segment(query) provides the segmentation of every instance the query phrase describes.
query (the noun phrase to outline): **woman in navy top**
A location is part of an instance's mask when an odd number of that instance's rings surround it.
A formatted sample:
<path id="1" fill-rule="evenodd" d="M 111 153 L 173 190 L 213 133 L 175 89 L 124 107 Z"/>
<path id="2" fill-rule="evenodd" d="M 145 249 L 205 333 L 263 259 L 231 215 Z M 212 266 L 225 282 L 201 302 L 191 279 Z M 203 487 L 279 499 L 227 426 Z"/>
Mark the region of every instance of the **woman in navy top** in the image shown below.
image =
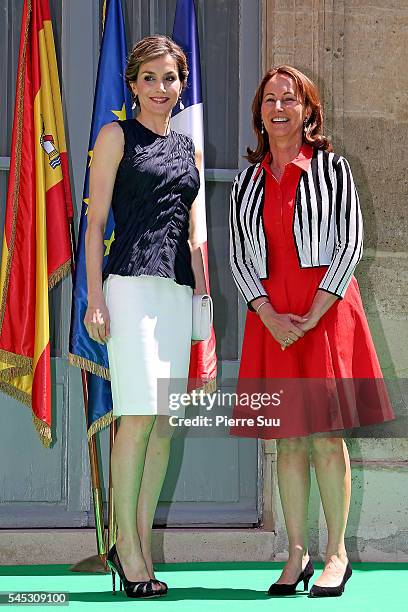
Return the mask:
<path id="1" fill-rule="evenodd" d="M 150 597 L 167 593 L 167 585 L 155 579 L 151 551 L 151 530 L 157 504 L 167 468 L 172 433 L 162 428 L 168 420 L 168 391 L 186 392 L 191 344 L 192 293 L 206 293 L 204 271 L 200 248 L 196 237 L 196 211 L 194 201 L 199 189 L 199 176 L 192 139 L 169 129 L 170 116 L 186 83 L 188 72 L 185 54 L 171 39 L 163 36 L 146 37 L 136 45 L 130 56 L 126 72 L 126 81 L 139 107 L 138 118 L 114 122 L 102 127 L 95 144 L 90 177 L 90 199 L 86 245 L 88 292 L 88 307 L 84 321 L 90 336 L 98 342 L 107 342 L 113 401 L 113 414 L 121 418 L 111 457 L 115 512 L 118 526 L 117 542 L 109 552 L 107 560 L 114 577 L 117 572 L 129 597 Z M 105 269 L 102 274 L 103 241 L 105 225 L 111 205 L 115 222 L 115 237 Z"/>
<path id="2" fill-rule="evenodd" d="M 115 223 L 115 236 L 102 277 L 103 281 L 111 274 L 126 276 L 136 276 L 145 275 L 172 278 L 179 284 L 189 286 L 194 289 L 195 284 L 188 241 L 190 208 L 199 188 L 199 175 L 195 162 L 193 141 L 186 136 L 173 131 L 164 136 L 156 133 L 141 123 L 140 119 L 131 119 L 118 122 L 124 133 L 124 153 L 118 168 L 111 202 Z"/>

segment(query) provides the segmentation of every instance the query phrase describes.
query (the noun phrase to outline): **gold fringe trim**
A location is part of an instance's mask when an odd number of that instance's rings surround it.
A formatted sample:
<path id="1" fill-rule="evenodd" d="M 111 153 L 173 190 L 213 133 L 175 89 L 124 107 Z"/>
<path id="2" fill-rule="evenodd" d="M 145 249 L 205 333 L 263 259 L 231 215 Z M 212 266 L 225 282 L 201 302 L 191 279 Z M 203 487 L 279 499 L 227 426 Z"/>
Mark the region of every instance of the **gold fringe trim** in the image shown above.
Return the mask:
<path id="1" fill-rule="evenodd" d="M 17 367 L 23 369 L 22 375 L 32 373 L 32 358 L 10 352 L 0 348 L 0 361 Z M 0 375 L 1 377 L 1 370 Z"/>
<path id="2" fill-rule="evenodd" d="M 31 408 L 31 396 L 23 391 L 17 388 L 13 385 L 6 381 L 0 381 L 0 390 L 2 391 L 14 399 L 16 399 L 30 408 Z"/>
<path id="3" fill-rule="evenodd" d="M 32 399 L 29 394 L 17 388 L 8 382 L 0 381 L 0 390 L 16 400 L 27 406 L 28 408 L 32 409 Z M 33 425 L 37 432 L 43 445 L 47 448 L 49 448 L 52 442 L 51 429 L 48 425 L 42 421 L 32 412 Z"/>
<path id="4" fill-rule="evenodd" d="M 32 418 L 34 426 L 38 434 L 43 445 L 47 448 L 49 448 L 52 442 L 51 429 L 49 425 L 45 423 L 41 420 L 32 412 Z"/>
<path id="5" fill-rule="evenodd" d="M 99 365 L 87 359 L 71 353 L 68 353 L 68 358 L 70 364 L 78 367 L 103 378 L 106 380 L 111 380 L 110 375 L 109 369 Z"/>
<path id="6" fill-rule="evenodd" d="M 22 150 L 24 99 L 23 95 L 24 81 L 24 75 L 26 64 L 26 56 L 31 18 L 32 5 L 31 0 L 28 0 L 27 9 L 27 16 L 25 25 L 23 49 L 21 57 L 21 65 L 17 77 L 16 101 L 17 111 L 16 115 L 17 119 L 16 134 L 15 177 L 12 200 L 12 218 L 10 244 L 7 245 L 8 253 L 3 289 L 0 306 L 0 335 L 2 329 L 6 308 L 12 261 L 14 252 L 17 226 L 18 202 L 20 187 L 21 162 Z M 7 238 L 4 233 L 4 240 Z"/>
<path id="7" fill-rule="evenodd" d="M 48 288 L 51 289 L 63 278 L 70 272 L 71 266 L 71 259 L 70 259 L 64 263 L 51 274 L 48 279 Z"/>
<path id="8" fill-rule="evenodd" d="M 0 371 L 0 381 L 5 382 L 9 382 L 16 378 L 21 376 L 25 376 L 31 373 L 30 371 L 25 370 L 15 366 L 7 369 L 1 370 Z"/>
<path id="9" fill-rule="evenodd" d="M 112 424 L 112 422 L 118 418 L 118 416 L 113 415 L 112 410 L 105 415 L 101 417 L 92 423 L 88 430 L 88 441 L 91 440 L 92 436 L 100 431 L 106 427 Z"/>
<path id="10" fill-rule="evenodd" d="M 212 393 L 216 392 L 217 388 L 217 381 L 216 376 L 215 378 L 211 380 L 204 383 L 203 386 L 197 388 L 190 392 L 190 393 L 195 392 L 202 391 L 205 393 Z"/>

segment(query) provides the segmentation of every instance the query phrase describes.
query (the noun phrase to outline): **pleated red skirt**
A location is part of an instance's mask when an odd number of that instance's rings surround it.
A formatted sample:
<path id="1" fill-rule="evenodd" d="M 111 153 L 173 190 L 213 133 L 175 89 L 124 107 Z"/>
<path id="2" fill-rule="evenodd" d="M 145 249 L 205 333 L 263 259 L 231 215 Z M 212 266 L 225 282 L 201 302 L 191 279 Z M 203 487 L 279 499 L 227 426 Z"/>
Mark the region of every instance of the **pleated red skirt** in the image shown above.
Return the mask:
<path id="1" fill-rule="evenodd" d="M 323 316 L 316 327 L 283 351 L 255 312 L 247 312 L 237 390 L 238 400 L 233 410 L 233 425 L 230 430 L 231 435 L 268 439 L 305 436 L 321 432 L 334 432 L 357 427 L 381 423 L 395 418 L 389 398 L 366 318 L 357 281 L 353 276 L 343 299 L 338 299 Z M 279 313 L 306 314 L 309 310 L 327 267 L 300 269 L 294 242 L 292 227 L 295 193 L 301 171 L 311 154 L 309 146 L 303 146 L 299 158 L 287 165 L 280 184 L 272 175 L 266 159 L 263 164 L 266 170 L 265 201 L 263 218 L 268 247 L 269 276 L 262 284 L 275 310 Z"/>

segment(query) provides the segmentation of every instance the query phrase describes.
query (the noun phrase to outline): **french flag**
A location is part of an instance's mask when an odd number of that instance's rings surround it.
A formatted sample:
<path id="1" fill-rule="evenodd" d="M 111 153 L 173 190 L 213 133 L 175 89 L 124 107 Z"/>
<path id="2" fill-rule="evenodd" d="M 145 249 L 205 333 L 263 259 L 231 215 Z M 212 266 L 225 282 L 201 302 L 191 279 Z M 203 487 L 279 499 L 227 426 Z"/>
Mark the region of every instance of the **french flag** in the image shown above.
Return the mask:
<path id="1" fill-rule="evenodd" d="M 200 162 L 199 166 L 200 176 L 200 189 L 198 195 L 198 234 L 202 249 L 204 263 L 207 291 L 210 291 L 208 263 L 206 217 L 205 198 L 203 105 L 202 96 L 200 58 L 198 32 L 194 0 L 177 0 L 172 38 L 184 51 L 188 60 L 189 72 L 187 86 L 184 90 L 181 97 L 182 105 L 178 103 L 173 112 L 171 127 L 174 131 L 179 132 L 191 137 L 194 143 L 197 157 Z M 215 390 L 217 370 L 216 345 L 214 330 L 213 330 L 209 339 L 192 346 L 189 377 L 192 382 L 191 387 L 197 389 L 201 388 L 209 392 Z"/>

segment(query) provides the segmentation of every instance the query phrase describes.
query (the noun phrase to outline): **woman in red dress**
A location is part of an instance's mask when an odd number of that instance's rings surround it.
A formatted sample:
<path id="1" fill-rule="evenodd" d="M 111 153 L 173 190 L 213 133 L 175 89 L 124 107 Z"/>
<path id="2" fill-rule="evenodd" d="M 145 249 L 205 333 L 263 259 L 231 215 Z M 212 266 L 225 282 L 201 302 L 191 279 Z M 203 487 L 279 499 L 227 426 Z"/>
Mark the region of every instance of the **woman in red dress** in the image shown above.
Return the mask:
<path id="1" fill-rule="evenodd" d="M 302 580 L 306 591 L 314 569 L 307 549 L 307 517 L 310 486 L 310 456 L 314 464 L 328 530 L 328 538 L 324 570 L 312 587 L 309 596 L 340 596 L 351 573 L 344 538 L 349 508 L 351 487 L 349 455 L 342 434 L 343 430 L 388 421 L 394 417 L 365 315 L 357 282 L 352 274 L 362 254 L 363 228 L 358 196 L 347 159 L 332 152 L 330 142 L 322 133 L 323 115 L 317 88 L 304 74 L 288 65 L 267 71 L 259 86 L 253 102 L 253 123 L 259 146 L 253 151 L 248 148 L 248 160 L 253 164 L 237 175 L 231 193 L 231 268 L 237 285 L 248 305 L 238 384 L 238 401 L 234 409 L 231 435 L 277 439 L 277 467 L 279 488 L 289 543 L 289 557 L 280 577 L 268 590 L 271 595 L 292 594 Z"/>

